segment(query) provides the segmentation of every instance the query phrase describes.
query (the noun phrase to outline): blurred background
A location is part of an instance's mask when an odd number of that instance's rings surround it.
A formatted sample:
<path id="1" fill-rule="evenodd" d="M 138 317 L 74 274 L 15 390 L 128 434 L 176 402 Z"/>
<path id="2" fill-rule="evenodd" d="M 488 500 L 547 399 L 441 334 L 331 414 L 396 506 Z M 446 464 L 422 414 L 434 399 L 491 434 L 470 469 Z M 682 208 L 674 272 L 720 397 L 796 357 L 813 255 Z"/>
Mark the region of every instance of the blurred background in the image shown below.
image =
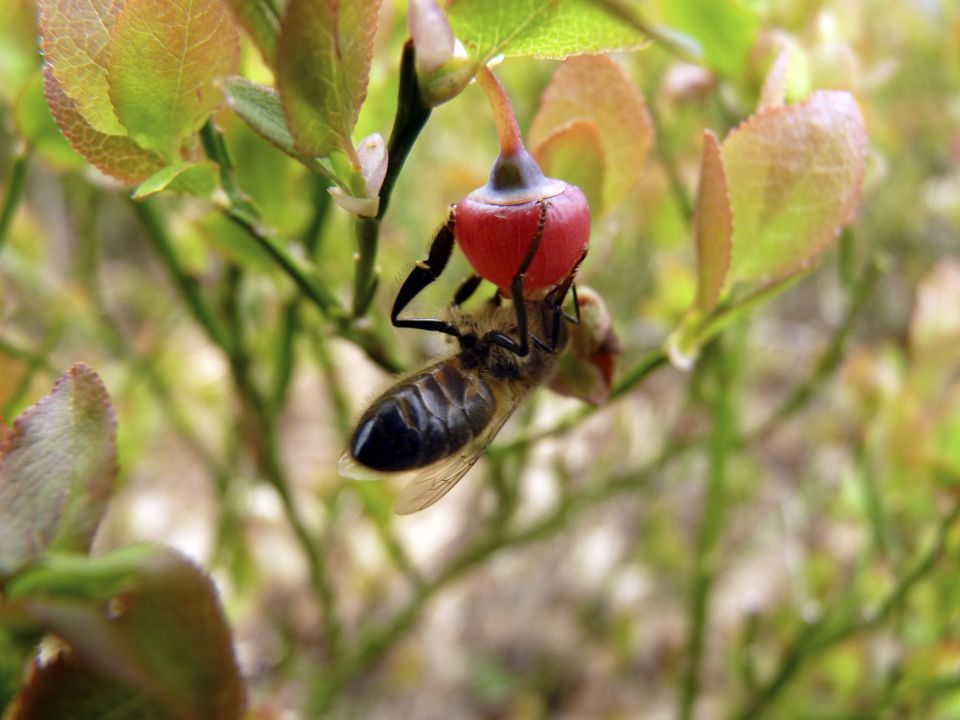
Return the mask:
<path id="1" fill-rule="evenodd" d="M 441 503 L 410 517 L 392 515 L 395 484 L 346 482 L 336 468 L 354 419 L 392 378 L 349 340 L 339 337 L 261 250 L 207 202 L 166 196 L 135 206 L 127 190 L 91 170 L 62 140 L 43 99 L 32 1 L 0 0 L 0 197 L 21 157 L 26 189 L 0 241 L 0 407 L 7 422 L 39 398 L 72 362 L 85 361 L 102 376 L 117 409 L 122 487 L 96 540 L 100 550 L 151 538 L 174 545 L 209 568 L 222 594 L 250 691 L 252 718 L 296 718 L 309 707 L 340 717 L 389 718 L 960 717 L 960 539 L 956 531 L 960 445 L 960 8 L 954 0 L 746 0 L 733 4 L 742 15 L 722 68 L 689 65 L 656 45 L 615 58 L 643 91 L 658 133 L 640 181 L 625 202 L 596 219 L 582 280 L 606 298 L 624 348 L 620 367 L 632 370 L 676 328 L 693 297 L 697 275 L 689 221 L 705 127 L 722 136 L 752 112 L 776 43 L 791 46 L 800 86 L 853 92 L 866 120 L 871 145 L 862 201 L 854 222 L 802 280 L 728 329 L 689 373 L 662 366 L 609 405 L 594 410 L 540 389 L 502 431 L 485 459 Z M 388 312 L 401 277 L 424 252 L 451 204 L 485 181 L 498 144 L 484 95 L 473 85 L 434 112 L 400 177 L 381 236 L 382 279 L 370 319 L 403 367 L 412 369 L 451 349 L 440 337 L 388 328 Z M 304 255 L 339 296 L 350 298 L 354 245 L 350 217 L 327 200 L 326 184 L 224 111 L 216 118 L 236 159 L 239 183 L 261 209 L 265 223 Z M 249 380 L 264 389 L 265 415 L 252 409 L 227 359 L 195 320 L 149 228 L 143 207 L 161 218 L 183 271 L 245 330 Z M 384 3 L 368 95 L 355 136 L 390 132 L 406 18 L 403 3 Z M 496 68 L 526 132 L 557 63 L 510 58 Z M 469 268 L 460 256 L 418 302 L 427 309 L 444 305 Z M 285 476 L 300 527 L 312 540 L 310 551 L 266 474 Z M 268 82 L 254 52 L 245 52 L 246 75 Z M 713 3 L 703 3 L 690 27 L 708 27 Z"/>

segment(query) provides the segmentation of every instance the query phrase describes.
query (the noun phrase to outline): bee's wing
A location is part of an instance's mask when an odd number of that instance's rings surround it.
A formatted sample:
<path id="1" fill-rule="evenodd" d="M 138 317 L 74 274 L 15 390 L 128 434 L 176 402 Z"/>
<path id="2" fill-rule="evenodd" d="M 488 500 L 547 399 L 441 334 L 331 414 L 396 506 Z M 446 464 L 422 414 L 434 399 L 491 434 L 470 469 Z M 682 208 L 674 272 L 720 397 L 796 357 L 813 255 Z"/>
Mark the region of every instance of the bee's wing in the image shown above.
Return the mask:
<path id="1" fill-rule="evenodd" d="M 401 492 L 395 504 L 395 512 L 400 515 L 411 514 L 432 505 L 452 489 L 457 482 L 472 468 L 526 395 L 527 390 L 516 387 L 497 393 L 497 410 L 486 429 L 464 448 L 451 456 L 420 470 Z"/>

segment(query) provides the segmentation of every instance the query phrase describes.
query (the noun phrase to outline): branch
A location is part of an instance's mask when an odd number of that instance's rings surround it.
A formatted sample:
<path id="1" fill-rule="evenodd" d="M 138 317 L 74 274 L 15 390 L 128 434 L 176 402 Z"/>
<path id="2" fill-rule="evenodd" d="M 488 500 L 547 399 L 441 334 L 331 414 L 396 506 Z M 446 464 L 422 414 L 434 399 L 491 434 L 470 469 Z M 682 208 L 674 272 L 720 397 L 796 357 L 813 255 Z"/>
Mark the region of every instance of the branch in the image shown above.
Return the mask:
<path id="1" fill-rule="evenodd" d="M 683 720 L 691 719 L 699 689 L 703 653 L 708 622 L 710 597 L 716 572 L 715 553 L 726 516 L 729 459 L 737 438 L 734 399 L 738 360 L 724 343 L 716 342 L 710 345 L 711 354 L 704 358 L 706 367 L 702 368 L 709 376 L 711 394 L 710 407 L 712 426 L 709 441 L 709 471 L 694 559 L 693 577 L 688 601 L 689 630 L 687 648 L 686 667 L 680 690 L 679 715 Z"/>
<path id="2" fill-rule="evenodd" d="M 17 151 L 14 157 L 0 215 L 0 251 L 5 243 L 12 220 L 23 194 L 29 154 L 25 146 L 21 146 Z"/>

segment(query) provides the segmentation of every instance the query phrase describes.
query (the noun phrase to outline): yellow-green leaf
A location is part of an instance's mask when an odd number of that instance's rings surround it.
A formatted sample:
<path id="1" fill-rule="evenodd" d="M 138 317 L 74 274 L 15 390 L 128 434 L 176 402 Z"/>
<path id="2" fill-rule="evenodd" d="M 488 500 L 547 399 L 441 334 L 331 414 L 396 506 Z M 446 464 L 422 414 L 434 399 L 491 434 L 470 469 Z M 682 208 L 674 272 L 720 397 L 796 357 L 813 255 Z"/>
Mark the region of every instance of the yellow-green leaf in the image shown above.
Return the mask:
<path id="1" fill-rule="evenodd" d="M 132 136 L 141 146 L 159 153 L 170 161 L 177 159 L 179 146 L 184 139 L 198 129 L 221 101 L 222 95 L 215 81 L 235 72 L 239 61 L 239 40 L 232 16 L 222 0 L 191 0 L 182 4 L 164 0 L 126 0 L 110 38 L 110 95 L 120 120 Z"/>
<path id="2" fill-rule="evenodd" d="M 696 306 L 705 312 L 711 310 L 716 303 L 723 288 L 731 260 L 731 243 L 733 224 L 719 141 L 711 131 L 704 132 L 704 141 L 694 221 L 694 235 L 697 254 L 697 291 Z"/>
<path id="3" fill-rule="evenodd" d="M 49 549 L 87 551 L 113 489 L 117 469 L 114 414 L 105 388 L 97 375 L 88 366 L 77 364 L 58 380 L 51 393 L 19 417 L 11 430 L 3 434 L 0 450 L 0 577 L 8 575 Z"/>
<path id="4" fill-rule="evenodd" d="M 166 166 L 164 160 L 158 155 L 142 148 L 130 137 L 103 134 L 92 128 L 77 110 L 72 100 L 66 95 L 49 68 L 44 67 L 44 90 L 51 112 L 61 131 L 73 147 L 91 164 L 104 173 L 128 184 L 136 184 Z"/>
<path id="5" fill-rule="evenodd" d="M 201 197 L 208 197 L 218 188 L 219 170 L 218 164 L 208 161 L 191 162 L 185 161 L 165 168 L 156 173 L 142 183 L 133 194 L 134 199 L 139 200 L 159 192 L 166 191 L 179 192 Z"/>
<path id="6" fill-rule="evenodd" d="M 817 91 L 800 104 L 765 109 L 755 114 L 728 135 L 721 148 L 733 218 L 732 258 L 727 285 L 736 282 L 769 282 L 796 271 L 818 254 L 836 237 L 841 227 L 850 220 L 858 201 L 865 164 L 867 141 L 863 119 L 855 100 L 849 93 L 836 91 Z"/>
<path id="7" fill-rule="evenodd" d="M 358 166 L 351 135 L 366 94 L 371 59 L 381 0 L 290 0 L 282 24 L 278 47 L 277 80 L 285 115 L 299 153 L 309 157 L 325 157 L 337 150 L 344 152 Z"/>
<path id="8" fill-rule="evenodd" d="M 448 6 L 448 15 L 456 36 L 466 47 L 471 56 L 484 61 L 498 54 L 560 59 L 574 54 L 638 48 L 646 42 L 646 37 L 628 24 L 589 0 L 455 0 Z"/>
<path id="9" fill-rule="evenodd" d="M 126 130 L 117 116 L 110 99 L 108 78 L 109 38 L 123 3 L 119 0 L 38 0 L 40 39 L 45 61 L 49 65 L 67 97 L 72 100 L 77 110 L 89 126 L 98 132 L 110 135 L 126 135 Z"/>
<path id="10" fill-rule="evenodd" d="M 694 38 L 700 46 L 707 64 L 726 75 L 735 76 L 742 71 L 747 54 L 754 43 L 760 24 L 756 11 L 740 0 L 657 0 L 650 10 L 669 26 Z"/>
<path id="11" fill-rule="evenodd" d="M 569 58 L 562 63 L 544 94 L 541 106 L 534 119 L 529 135 L 531 144 L 535 149 L 557 130 L 578 119 L 590 120 L 596 127 L 602 144 L 604 159 L 603 211 L 608 211 L 621 201 L 641 176 L 646 156 L 652 144 L 654 135 L 653 123 L 644 98 L 636 86 L 616 62 L 604 55 L 589 55 Z"/>

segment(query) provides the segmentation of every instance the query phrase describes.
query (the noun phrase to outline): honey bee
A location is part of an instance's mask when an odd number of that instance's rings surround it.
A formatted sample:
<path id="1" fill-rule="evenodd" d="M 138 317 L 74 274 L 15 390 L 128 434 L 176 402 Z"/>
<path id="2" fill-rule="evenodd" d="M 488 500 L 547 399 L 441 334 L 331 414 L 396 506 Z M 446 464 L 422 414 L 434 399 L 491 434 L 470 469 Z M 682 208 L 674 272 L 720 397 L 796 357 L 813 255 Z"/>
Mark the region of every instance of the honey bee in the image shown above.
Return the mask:
<path id="1" fill-rule="evenodd" d="M 402 319 L 398 315 L 420 291 L 439 276 L 453 251 L 453 218 L 436 234 L 427 259 L 416 265 L 400 289 L 391 314 L 393 325 L 441 332 L 454 336 L 460 347 L 456 353 L 400 380 L 374 400 L 361 416 L 340 464 L 342 474 L 352 477 L 368 477 L 373 473 L 413 472 L 413 478 L 401 493 L 394 508 L 398 514 L 409 514 L 428 507 L 445 495 L 473 466 L 508 419 L 532 389 L 548 381 L 560 352 L 567 346 L 569 335 L 565 322 L 578 322 L 578 316 L 567 315 L 561 306 L 572 288 L 577 309 L 574 278 L 583 256 L 560 283 L 546 290 L 524 291 L 524 276 L 539 246 L 545 213 L 542 207 L 540 226 L 512 280 L 509 303 L 505 303 L 500 290 L 475 312 L 466 312 L 460 307 L 481 283 L 478 275 L 467 279 L 456 293 L 447 319 Z"/>

